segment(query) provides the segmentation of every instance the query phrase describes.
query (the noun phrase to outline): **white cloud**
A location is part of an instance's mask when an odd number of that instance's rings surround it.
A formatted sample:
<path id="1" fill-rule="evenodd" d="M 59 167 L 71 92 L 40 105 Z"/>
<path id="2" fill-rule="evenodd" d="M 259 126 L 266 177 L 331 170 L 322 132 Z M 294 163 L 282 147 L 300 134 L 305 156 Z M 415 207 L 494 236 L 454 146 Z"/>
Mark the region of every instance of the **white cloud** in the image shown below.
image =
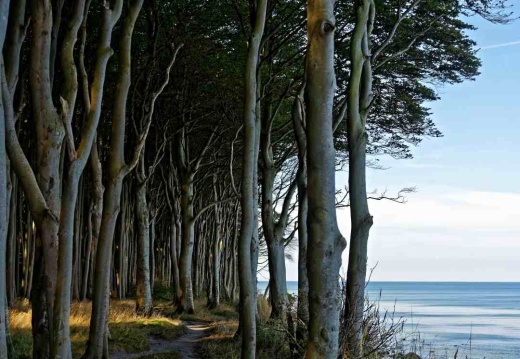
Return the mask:
<path id="1" fill-rule="evenodd" d="M 520 193 L 510 193 L 471 191 L 454 188 L 437 188 L 433 187 L 410 196 L 409 201 L 403 205 L 387 202 L 371 202 L 371 212 L 374 216 L 374 226 L 371 232 L 369 251 L 369 265 L 373 266 L 378 263 L 373 280 L 383 280 L 508 281 L 520 280 L 518 261 L 520 250 Z M 346 236 L 349 232 L 349 222 L 342 219 L 342 230 Z M 341 213 L 338 217 L 348 219 L 348 213 Z M 348 256 L 345 251 L 343 258 L 345 264 Z"/>
<path id="2" fill-rule="evenodd" d="M 370 210 L 374 218 L 374 225 L 370 233 L 369 250 L 369 268 L 378 265 L 371 279 L 376 280 L 457 281 L 520 281 L 520 193 L 507 193 L 463 190 L 458 188 L 430 187 L 410 195 L 407 204 L 398 204 L 386 201 L 370 201 Z M 341 231 L 347 240 L 350 233 L 350 221 L 348 209 L 338 210 L 338 223 Z M 297 280 L 297 263 L 288 263 L 288 280 Z M 344 273 L 348 258 L 348 248 L 343 253 Z"/>
<path id="3" fill-rule="evenodd" d="M 370 201 L 370 209 L 374 219 L 369 242 L 369 267 L 378 264 L 372 280 L 464 281 L 520 281 L 520 266 L 518 265 L 520 249 L 520 193 L 512 193 L 473 191 L 458 188 L 430 187 L 410 195 L 407 204 L 398 204 L 386 201 Z M 350 222 L 348 209 L 338 210 L 338 223 L 341 231 L 348 241 Z M 287 263 L 288 280 L 297 280 L 297 263 Z M 348 254 L 348 249 L 343 254 L 344 269 L 345 273 Z"/>

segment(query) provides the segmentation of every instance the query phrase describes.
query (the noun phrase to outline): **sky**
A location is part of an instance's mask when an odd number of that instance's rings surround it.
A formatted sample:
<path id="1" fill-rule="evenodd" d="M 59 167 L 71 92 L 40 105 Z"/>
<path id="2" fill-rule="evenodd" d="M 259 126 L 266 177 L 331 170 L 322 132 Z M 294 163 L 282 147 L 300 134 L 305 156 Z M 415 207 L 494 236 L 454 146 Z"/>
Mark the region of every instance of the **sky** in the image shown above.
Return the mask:
<path id="1" fill-rule="evenodd" d="M 418 192 L 408 195 L 406 204 L 378 201 L 369 202 L 374 221 L 369 240 L 369 268 L 375 267 L 371 280 L 376 281 L 520 281 L 520 21 L 507 25 L 494 25 L 474 18 L 473 22 L 479 29 L 470 33 L 481 49 L 479 55 L 482 60 L 481 74 L 476 80 L 440 88 L 441 100 L 431 104 L 434 121 L 445 137 L 424 140 L 419 147 L 413 149 L 414 160 L 396 160 L 384 157 L 378 158 L 386 170 L 369 170 L 367 180 L 368 190 L 388 190 L 388 196 L 402 188 L 415 186 Z M 350 223 L 348 209 L 338 210 L 338 223 L 343 236 L 348 240 Z M 297 280 L 297 262 L 287 261 L 287 280 Z M 347 181 L 347 173 L 337 173 L 337 185 L 340 189 Z M 348 249 L 344 251 L 342 272 L 346 273 Z M 268 277 L 268 273 L 261 272 L 258 280 Z"/>

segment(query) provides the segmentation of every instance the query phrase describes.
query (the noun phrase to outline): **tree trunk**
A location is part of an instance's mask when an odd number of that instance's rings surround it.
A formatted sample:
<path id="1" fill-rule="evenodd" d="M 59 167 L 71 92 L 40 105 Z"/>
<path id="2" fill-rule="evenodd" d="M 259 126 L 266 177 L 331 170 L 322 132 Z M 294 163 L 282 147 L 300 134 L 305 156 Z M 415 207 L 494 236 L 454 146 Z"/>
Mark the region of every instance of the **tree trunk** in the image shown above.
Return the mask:
<path id="1" fill-rule="evenodd" d="M 298 168 L 297 172 L 298 204 L 298 295 L 297 313 L 298 321 L 297 335 L 298 339 L 302 340 L 306 339 L 306 334 L 309 322 L 309 301 L 308 297 L 309 291 L 309 285 L 307 273 L 307 256 L 308 234 L 307 222 L 308 214 L 307 183 L 307 171 L 306 152 L 307 150 L 305 122 L 303 104 L 303 93 L 300 93 L 295 99 L 293 106 L 292 113 L 295 136 L 298 148 Z"/>
<path id="2" fill-rule="evenodd" d="M 91 213 L 92 237 L 92 247 L 91 251 L 92 255 L 91 264 L 91 272 L 92 284 L 94 280 L 94 273 L 96 260 L 97 246 L 99 242 L 100 232 L 102 219 L 103 207 L 104 187 L 102 181 L 102 169 L 97 146 L 97 142 L 92 146 L 90 162 L 91 160 L 93 186 L 92 197 L 93 208 Z M 93 291 L 93 284 L 92 289 Z"/>
<path id="3" fill-rule="evenodd" d="M 117 78 L 117 86 L 115 96 L 112 123 L 112 135 L 108 163 L 107 184 L 104 196 L 99 242 L 97 248 L 95 268 L 95 278 L 89 338 L 86 351 L 83 357 L 87 359 L 100 359 L 108 356 L 108 319 L 110 288 L 110 280 L 112 265 L 112 249 L 117 219 L 120 209 L 123 180 L 135 166 L 140 155 L 139 148 L 134 155 L 134 162 L 128 166 L 125 161 L 125 134 L 126 108 L 131 79 L 131 42 L 134 26 L 143 4 L 143 0 L 134 0 L 128 8 L 128 12 L 121 30 L 121 36 L 119 46 L 119 70 Z M 123 0 L 118 0 L 115 6 L 114 13 L 121 13 Z"/>
<path id="4" fill-rule="evenodd" d="M 51 353 L 51 357 L 57 357 L 66 359 L 72 357 L 70 338 L 70 326 L 69 324 L 70 316 L 72 270 L 74 218 L 80 175 L 77 166 L 72 166 L 67 173 L 64 182 L 61 205 L 61 213 L 59 235 L 58 274 L 56 291 L 55 312 L 55 329 L 53 345 Z"/>
<path id="5" fill-rule="evenodd" d="M 271 284 L 271 293 L 270 300 L 272 308 L 271 314 L 271 318 L 285 321 L 287 308 L 287 292 L 283 234 L 278 232 L 273 201 L 273 189 L 275 177 L 275 170 L 273 162 L 273 153 L 270 138 L 270 127 L 268 122 L 271 116 L 261 116 L 268 119 L 262 122 L 261 150 L 262 154 L 262 175 L 261 179 L 262 191 L 262 223 L 264 231 L 264 236 L 267 244 L 269 273 Z"/>
<path id="6" fill-rule="evenodd" d="M 270 279 L 270 300 L 272 307 L 271 318 L 275 318 L 284 321 L 287 319 L 287 293 L 284 243 L 276 238 L 275 240 L 268 244 L 268 260 Z"/>
<path id="7" fill-rule="evenodd" d="M 267 0 L 259 0 L 256 4 L 256 12 L 251 20 L 253 29 L 250 38 L 244 77 L 245 89 L 243 162 L 242 171 L 242 194 L 241 203 L 242 217 L 238 253 L 241 309 L 240 320 L 242 343 L 241 355 L 242 359 L 255 359 L 256 347 L 256 299 L 254 286 L 255 282 L 252 271 L 251 249 L 252 239 L 254 235 L 255 215 L 254 211 L 255 205 L 255 198 L 254 189 L 257 185 L 255 181 L 255 173 L 257 169 L 257 135 L 259 130 L 257 124 L 257 69 L 259 61 L 260 46 L 264 31 L 266 15 Z"/>
<path id="8" fill-rule="evenodd" d="M 110 289 L 110 280 L 113 240 L 120 206 L 123 176 L 117 176 L 109 181 L 105 191 L 103 212 L 95 265 L 95 278 L 93 292 L 92 313 L 90 325 L 89 340 L 84 358 L 102 359 L 105 349 L 104 345 L 106 340 L 107 333 Z"/>
<path id="9" fill-rule="evenodd" d="M 215 226 L 215 232 L 213 240 L 212 252 L 213 266 L 212 287 L 209 305 L 210 309 L 218 308 L 220 304 L 220 289 L 221 275 L 220 271 L 221 263 L 220 264 L 221 256 L 221 248 L 224 243 L 222 225 L 222 209 L 217 205 L 214 206 Z M 216 173 L 213 176 L 213 189 L 214 201 L 218 202 L 217 179 Z"/>
<path id="10" fill-rule="evenodd" d="M 150 296 L 153 297 L 154 285 L 155 280 L 156 276 L 155 252 L 155 240 L 156 236 L 155 231 L 155 218 L 150 221 L 149 229 L 150 233 L 149 240 L 149 261 L 150 275 L 149 273 Z M 161 253 L 162 255 L 166 255 L 162 252 Z"/>
<path id="11" fill-rule="evenodd" d="M 180 261 L 179 262 L 179 274 L 181 293 L 179 301 L 178 311 L 193 314 L 195 309 L 194 306 L 194 298 L 192 278 L 192 264 L 194 241 L 194 224 L 193 219 L 194 215 L 193 202 L 193 182 L 191 178 L 185 178 L 181 186 L 181 209 L 182 229 L 181 233 L 182 237 Z"/>
<path id="12" fill-rule="evenodd" d="M 308 227 L 308 247 L 307 266 L 309 282 L 309 336 L 306 349 L 305 358 L 321 358 L 338 359 L 339 316 L 340 306 L 339 271 L 341 264 L 341 254 L 346 244 L 337 227 L 335 200 L 335 153 L 332 128 L 333 102 L 335 90 L 334 57 L 334 34 L 335 24 L 333 0 L 316 0 L 308 3 L 307 21 L 308 31 L 308 42 L 306 62 L 306 93 L 307 135 L 308 193 L 309 216 L 307 221 Z"/>
<path id="13" fill-rule="evenodd" d="M 173 305 L 178 306 L 181 293 L 179 273 L 179 268 L 177 250 L 177 235 L 177 226 L 174 218 L 170 226 L 170 243 L 171 261 L 172 285 L 172 289 Z"/>
<path id="14" fill-rule="evenodd" d="M 5 115 L 3 100 L 1 94 L 2 89 L 0 87 L 0 358 L 8 358 L 8 351 L 7 340 L 9 329 L 7 325 L 8 317 L 7 309 L 6 282 L 6 259 L 9 205 L 8 190 L 8 162 L 6 148 Z M 1 54 L 5 40 L 9 10 L 10 0 L 0 0 L 0 65 L 2 69 L 0 72 L 0 76 L 3 76 L 3 58 Z"/>
<path id="15" fill-rule="evenodd" d="M 146 182 L 137 184 L 136 195 L 136 207 L 137 229 L 137 269 L 136 278 L 137 282 L 136 299 L 136 310 L 139 315 L 148 316 L 152 314 L 153 304 L 150 283 L 150 231 L 149 212 L 148 203 L 146 197 Z"/>
<path id="16" fill-rule="evenodd" d="M 107 10 L 104 15 L 104 19 L 95 67 L 94 80 L 92 87 L 92 94 L 91 103 L 84 105 L 89 106 L 81 137 L 81 141 L 77 152 L 72 138 L 73 134 L 69 127 L 68 139 L 67 137 L 70 163 L 64 178 L 63 192 L 61 198 L 61 213 L 59 231 L 58 277 L 57 281 L 54 324 L 55 330 L 51 355 L 63 358 L 71 358 L 70 328 L 69 324 L 71 295 L 70 290 L 72 282 L 74 227 L 74 218 L 80 178 L 87 163 L 96 135 L 96 130 L 99 122 L 107 62 L 111 56 L 110 48 L 112 29 L 120 16 Z M 69 29 L 64 38 L 61 59 L 64 81 L 61 98 L 63 105 L 63 117 L 67 127 L 71 125 L 78 88 L 77 72 L 74 60 L 74 50 L 78 31 L 83 21 L 85 6 L 85 0 L 76 1 L 73 17 L 70 23 Z M 84 92 L 89 88 L 84 83 Z"/>
<path id="17" fill-rule="evenodd" d="M 355 26 L 351 41 L 351 69 L 348 87 L 348 109 L 347 118 L 349 161 L 349 186 L 351 225 L 351 230 L 346 295 L 347 311 L 344 315 L 348 326 L 347 331 L 347 343 L 349 352 L 352 358 L 361 358 L 363 354 L 363 317 L 369 231 L 373 222 L 368 206 L 366 186 L 366 149 L 368 137 L 366 130 L 366 121 L 372 96 L 372 72 L 370 54 L 366 53 L 370 48 L 370 38 L 375 12 L 374 3 L 370 0 L 358 1 L 355 8 L 356 18 Z"/>

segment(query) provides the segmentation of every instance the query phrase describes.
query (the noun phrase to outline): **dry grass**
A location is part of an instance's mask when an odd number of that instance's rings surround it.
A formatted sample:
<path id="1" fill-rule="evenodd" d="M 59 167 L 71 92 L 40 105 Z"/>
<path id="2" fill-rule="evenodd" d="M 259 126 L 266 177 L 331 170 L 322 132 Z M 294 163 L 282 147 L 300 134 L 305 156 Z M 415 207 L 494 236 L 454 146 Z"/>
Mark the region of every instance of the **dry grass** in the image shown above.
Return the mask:
<path id="1" fill-rule="evenodd" d="M 201 354 L 201 358 L 210 359 L 239 359 L 241 355 L 240 339 L 234 339 L 234 335 L 238 327 L 238 321 L 225 322 L 215 323 L 213 333 L 202 343 Z M 288 342 L 285 333 L 279 330 L 276 323 L 269 321 L 265 323 L 261 323 L 257 325 L 257 359 L 285 359 L 291 357 Z"/>
<path id="2" fill-rule="evenodd" d="M 257 326 L 257 359 L 285 359 L 291 357 L 288 340 L 286 333 L 279 327 L 279 323 L 274 322 L 269 319 L 271 308 L 268 302 L 263 296 L 259 296 L 257 302 L 259 318 L 259 322 Z M 235 339 L 234 336 L 238 328 L 238 318 L 231 320 L 228 317 L 226 320 L 213 322 L 213 333 L 203 342 L 201 350 L 201 358 L 210 359 L 240 359 L 240 339 Z"/>
<path id="3" fill-rule="evenodd" d="M 272 308 L 271 307 L 268 301 L 263 295 L 259 295 L 257 299 L 257 303 L 258 313 L 260 320 L 262 323 L 266 323 L 267 321 L 270 317 Z"/>
<path id="4" fill-rule="evenodd" d="M 185 328 L 180 320 L 166 317 L 159 312 L 149 318 L 142 318 L 135 315 L 135 302 L 131 300 L 112 300 L 110 304 L 109 329 L 111 336 L 109 343 L 111 351 L 141 352 L 149 349 L 148 336 L 159 337 L 170 340 L 185 332 Z M 10 327 L 14 346 L 19 358 L 30 358 L 32 350 L 31 323 L 31 309 L 27 300 L 20 300 L 15 303 L 10 311 Z M 88 336 L 90 322 L 91 308 L 91 302 L 72 303 L 70 320 L 72 349 L 74 358 L 79 357 L 84 352 Z"/>
<path id="5" fill-rule="evenodd" d="M 186 321 L 192 321 L 210 323 L 214 323 L 224 321 L 232 321 L 238 319 L 237 306 L 231 303 L 222 302 L 218 308 L 210 310 L 207 306 L 207 299 L 196 299 L 194 303 L 196 309 L 194 314 L 185 314 L 178 315 L 168 301 L 157 305 L 156 309 L 165 316 L 175 318 Z"/>

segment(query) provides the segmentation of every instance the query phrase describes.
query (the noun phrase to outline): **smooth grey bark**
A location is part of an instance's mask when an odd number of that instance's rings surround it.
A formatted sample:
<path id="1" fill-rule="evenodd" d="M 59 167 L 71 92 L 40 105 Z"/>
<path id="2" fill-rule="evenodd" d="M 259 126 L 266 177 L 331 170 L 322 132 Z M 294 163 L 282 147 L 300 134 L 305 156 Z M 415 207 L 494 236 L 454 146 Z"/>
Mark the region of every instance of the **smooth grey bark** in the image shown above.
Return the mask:
<path id="1" fill-rule="evenodd" d="M 63 178 L 63 188 L 61 198 L 61 212 L 59 234 L 58 278 L 57 281 L 54 323 L 55 332 L 51 356 L 57 356 L 61 358 L 71 358 L 70 327 L 69 323 L 70 311 L 70 290 L 72 279 L 72 270 L 74 217 L 77 198 L 79 181 L 91 153 L 100 117 L 107 63 L 112 55 L 112 51 L 110 46 L 112 31 L 121 14 L 121 1 L 115 5 L 114 10 L 105 9 L 92 86 L 87 115 L 78 148 L 76 151 L 71 125 L 78 87 L 77 71 L 74 59 L 74 47 L 79 29 L 82 24 L 86 9 L 86 0 L 77 0 L 75 7 L 74 16 L 69 26 L 69 30 L 64 38 L 61 59 L 64 81 L 61 98 L 63 110 L 62 117 L 66 128 L 69 158 L 70 162 Z M 84 90 L 88 89 L 88 84 L 84 84 Z"/>
<path id="2" fill-rule="evenodd" d="M 190 158 L 189 143 L 189 139 L 185 128 L 176 136 L 176 151 L 179 174 L 179 181 L 181 196 L 180 204 L 181 232 L 181 245 L 179 261 L 179 271 L 180 293 L 177 308 L 178 312 L 194 313 L 194 292 L 193 283 L 192 272 L 193 254 L 195 239 L 195 223 L 201 214 L 220 202 L 214 202 L 206 206 L 195 213 L 194 208 L 194 181 L 202 160 L 209 148 L 213 144 L 214 132 L 212 132 L 205 145 L 194 160 Z"/>
<path id="3" fill-rule="evenodd" d="M 307 271 L 307 256 L 308 234 L 307 222 L 308 214 L 307 183 L 307 165 L 306 154 L 307 148 L 306 131 L 305 114 L 303 106 L 303 87 L 302 90 L 294 100 L 292 112 L 293 125 L 298 149 L 298 168 L 296 176 L 298 199 L 298 299 L 297 310 L 298 324 L 297 333 L 298 339 L 302 340 L 306 338 L 306 333 L 309 322 L 309 301 L 308 297 L 309 291 L 309 285 Z"/>
<path id="4" fill-rule="evenodd" d="M 183 129 L 177 138 L 176 149 L 177 159 L 179 170 L 179 182 L 181 198 L 180 203 L 181 233 L 181 245 L 179 261 L 179 274 L 180 294 L 178 300 L 177 311 L 180 312 L 194 313 L 194 299 L 192 275 L 192 265 L 194 241 L 194 230 L 193 185 L 195 172 L 191 167 L 191 162 L 189 156 L 188 147 L 186 143 L 185 130 Z"/>
<path id="5" fill-rule="evenodd" d="M 258 185 L 255 181 L 255 174 L 257 170 L 256 137 L 258 132 L 257 125 L 257 69 L 259 61 L 261 40 L 264 32 L 266 17 L 267 0 L 258 0 L 253 8 L 256 10 L 251 20 L 252 24 L 252 31 L 250 36 L 244 78 L 245 91 L 244 112 L 244 133 L 241 199 L 242 218 L 238 251 L 238 263 L 239 271 L 241 311 L 240 316 L 241 336 L 242 340 L 241 355 L 242 359 L 255 359 L 256 351 L 256 291 L 254 287 L 255 282 L 252 271 L 251 248 L 255 222 L 255 201 L 254 188 Z"/>
<path id="6" fill-rule="evenodd" d="M 20 56 L 22 45 L 25 38 L 25 35 L 28 23 L 26 24 L 25 18 L 26 8 L 26 0 L 17 0 L 11 4 L 9 11 L 9 25 L 7 29 L 7 37 L 5 40 L 3 55 L 4 53 L 5 70 L 7 83 L 11 97 L 15 92 L 15 90 L 18 83 Z"/>
<path id="7" fill-rule="evenodd" d="M 95 276 L 96 280 L 94 284 L 92 311 L 88 344 L 83 359 L 91 358 L 100 359 L 108 356 L 108 320 L 112 250 L 113 241 L 117 219 L 120 209 L 121 196 L 123 180 L 136 166 L 148 132 L 149 124 L 136 147 L 131 163 L 127 164 L 125 160 L 125 134 L 126 108 L 131 78 L 131 40 L 135 24 L 142 7 L 144 0 L 133 0 L 129 8 L 121 30 L 119 46 L 119 67 L 112 119 L 112 135 L 108 162 L 107 185 L 104 193 L 103 210 L 99 241 L 97 248 L 95 267 Z M 116 4 L 119 13 L 122 8 L 122 0 L 119 0 Z"/>
<path id="8" fill-rule="evenodd" d="M 355 10 L 356 17 L 354 30 L 351 40 L 351 68 L 348 87 L 347 129 L 348 133 L 349 169 L 349 186 L 351 225 L 350 248 L 347 275 L 346 303 L 347 307 L 346 320 L 348 326 L 347 331 L 347 343 L 350 356 L 355 359 L 363 357 L 363 319 L 365 286 L 367 266 L 368 243 L 369 231 L 373 223 L 372 217 L 369 211 L 366 186 L 366 149 L 368 138 L 366 130 L 366 122 L 372 97 L 372 66 L 370 56 L 370 40 L 375 14 L 375 5 L 373 0 L 364 0 L 356 3 Z"/>
<path id="9" fill-rule="evenodd" d="M 12 304 L 17 294 L 16 268 L 17 264 L 16 255 L 17 238 L 18 210 L 18 182 L 15 174 L 10 171 L 11 190 L 10 203 L 9 223 L 8 227 L 6 257 L 6 284 L 8 307 Z M 0 88 L 0 102 L 1 98 L 1 85 Z M 23 283 L 27 283 L 26 279 Z M 4 118 L 4 125 L 5 123 L 5 116 Z M 3 111 L 1 115 L 3 116 Z"/>
<path id="10" fill-rule="evenodd" d="M 48 208 L 54 216 L 46 216 L 40 223 L 38 227 L 34 272 L 37 276 L 33 282 L 31 300 L 32 306 L 33 358 L 49 358 L 53 342 L 54 304 L 57 277 L 58 237 L 58 220 L 52 217 L 59 217 L 60 211 L 60 203 L 61 175 L 60 170 L 62 145 L 65 134 L 65 130 L 52 98 L 52 90 L 50 60 L 51 50 L 52 12 L 51 1 L 44 1 L 32 0 L 31 5 L 32 29 L 33 33 L 31 48 L 30 74 L 29 78 L 32 108 L 36 124 L 37 150 L 37 176 L 38 186 L 42 193 Z M 30 191 L 27 196 L 34 195 Z"/>
<path id="11" fill-rule="evenodd" d="M 81 298 L 82 300 L 86 299 L 90 284 L 94 280 L 95 257 L 96 250 L 99 237 L 103 207 L 103 199 L 104 187 L 102 183 L 102 167 L 99 158 L 96 138 L 92 147 L 89 161 L 90 163 L 92 174 L 92 187 L 90 213 L 90 217 L 88 223 L 88 235 L 87 250 L 85 259 L 85 263 L 83 283 Z"/>
<path id="12" fill-rule="evenodd" d="M 70 338 L 70 328 L 69 324 L 71 295 L 70 289 L 72 280 L 74 221 L 75 209 L 77 200 L 79 180 L 90 152 L 90 148 L 95 132 L 94 128 L 89 143 L 85 144 L 88 148 L 79 148 L 85 152 L 80 152 L 78 157 L 75 151 L 73 137 L 70 126 L 74 111 L 78 87 L 77 71 L 74 61 L 74 48 L 77 38 L 77 34 L 83 19 L 85 8 L 85 0 L 78 0 L 75 5 L 74 13 L 67 32 L 63 40 L 61 63 L 64 81 L 61 98 L 62 104 L 62 111 L 61 115 L 66 129 L 69 152 L 70 165 L 62 180 L 63 184 L 61 199 L 60 220 L 58 238 L 58 267 L 55 303 L 53 339 L 51 349 L 51 357 L 72 358 Z"/>
<path id="13" fill-rule="evenodd" d="M 102 168 L 98 151 L 97 142 L 95 142 L 91 151 L 91 161 L 93 185 L 92 199 L 93 207 L 91 215 L 92 233 L 91 253 L 92 251 L 91 269 L 92 279 L 95 266 L 95 257 L 97 246 L 99 240 L 102 217 L 103 207 L 104 187 L 102 181 Z"/>
<path id="14" fill-rule="evenodd" d="M 190 314 L 195 313 L 192 274 L 192 263 L 194 242 L 195 236 L 194 229 L 193 186 L 193 178 L 185 178 L 185 180 L 181 180 L 181 221 L 182 225 L 181 236 L 181 251 L 179 263 L 179 277 L 181 292 L 178 309 L 179 312 L 186 312 Z"/>
<path id="15" fill-rule="evenodd" d="M 136 204 L 137 226 L 137 267 L 136 280 L 137 284 L 136 303 L 136 310 L 138 314 L 148 316 L 152 314 L 153 308 L 152 294 L 155 275 L 154 253 L 153 250 L 154 246 L 155 234 L 150 228 L 150 222 L 154 226 L 154 220 L 150 221 L 150 210 L 147 198 L 148 181 L 153 174 L 156 167 L 161 159 L 167 139 L 164 139 L 162 144 L 156 150 L 154 161 L 147 174 L 145 166 L 145 146 L 143 145 L 139 158 L 139 162 L 136 173 L 136 193 L 137 197 Z M 153 92 L 150 87 L 151 79 L 151 73 L 147 77 L 142 107 L 143 111 L 138 124 L 134 120 L 134 125 L 142 131 L 151 121 L 154 114 L 155 104 L 158 98 L 162 93 L 168 84 L 170 79 L 170 72 L 180 48 L 184 45 L 180 44 L 175 50 L 166 71 L 165 77 L 158 89 Z M 156 53 L 156 44 L 158 31 L 154 30 L 149 37 L 149 41 L 153 44 L 150 47 L 150 56 L 155 59 Z"/>
<path id="16" fill-rule="evenodd" d="M 153 308 L 151 286 L 150 246 L 150 223 L 147 199 L 146 186 L 146 182 L 137 185 L 136 198 L 137 237 L 137 264 L 136 281 L 137 285 L 136 294 L 136 312 L 140 315 L 151 316 Z M 141 154 L 142 161 L 145 161 Z"/>
<path id="17" fill-rule="evenodd" d="M 0 87 L 0 358 L 8 358 L 9 354 L 7 338 L 9 333 L 8 322 L 6 287 L 6 259 L 9 205 L 8 188 L 8 162 L 6 148 L 5 115 L 3 100 L 1 94 L 2 90 Z M 0 0 L 0 65 L 3 69 L 3 58 L 1 54 L 3 49 L 6 36 L 7 26 L 9 14 L 10 0 Z M 3 72 L 2 69 L 0 76 Z"/>
<path id="18" fill-rule="evenodd" d="M 337 225 L 335 199 L 335 153 L 332 128 L 333 116 L 333 102 L 335 90 L 334 55 L 334 38 L 335 24 L 333 0 L 316 0 L 308 2 L 307 13 L 308 43 L 306 61 L 306 87 L 305 91 L 307 130 L 308 201 L 309 208 L 308 225 L 308 245 L 307 266 L 309 282 L 309 335 L 304 358 L 323 358 L 338 359 L 339 318 L 340 304 L 339 271 L 341 264 L 341 254 L 346 245 Z"/>
<path id="19" fill-rule="evenodd" d="M 90 325 L 89 340 L 84 358 L 104 358 L 107 353 L 107 349 L 105 345 L 108 333 L 106 332 L 108 324 L 109 296 L 109 281 L 112 249 L 112 239 L 106 238 L 113 238 L 120 202 L 120 196 L 116 195 L 121 193 L 122 187 L 122 179 L 116 178 L 106 186 L 104 201 L 104 205 L 100 233 L 100 237 L 97 250 L 94 275 L 96 279 L 94 283 L 92 315 Z"/>
<path id="20" fill-rule="evenodd" d="M 221 275 L 220 271 L 221 255 L 221 249 L 224 242 L 222 224 L 222 209 L 217 205 L 214 206 L 215 228 L 215 234 L 213 240 L 211 257 L 213 261 L 212 285 L 208 307 L 212 309 L 218 308 L 220 304 L 220 289 Z M 219 197 L 217 189 L 217 175 L 213 174 L 213 189 L 214 201 L 217 202 Z"/>
<path id="21" fill-rule="evenodd" d="M 155 234 L 155 217 L 154 215 L 150 221 L 149 229 L 150 233 L 149 250 L 150 255 L 149 256 L 149 263 L 150 273 L 149 278 L 150 288 L 150 296 L 152 296 L 154 289 L 155 275 L 156 269 L 154 252 L 156 235 Z"/>
<path id="22" fill-rule="evenodd" d="M 271 143 L 269 115 L 264 115 L 262 125 L 261 134 L 262 172 L 261 182 L 262 188 L 262 222 L 265 238 L 267 245 L 268 259 L 268 263 L 270 278 L 270 300 L 272 308 L 271 314 L 271 318 L 279 319 L 283 321 L 286 319 L 287 303 L 287 291 L 285 261 L 285 251 L 283 234 L 285 227 L 282 222 L 275 219 L 275 212 L 273 200 L 273 190 L 276 172 L 273 157 L 273 151 Z"/>
<path id="23" fill-rule="evenodd" d="M 253 191 L 253 231 L 251 239 L 251 247 L 250 251 L 251 261 L 251 273 L 253 284 L 254 307 L 256 312 L 256 318 L 258 323 L 259 317 L 257 302 L 258 293 L 257 278 L 260 242 L 259 223 L 260 190 L 258 185 L 259 181 L 259 173 L 258 168 L 260 151 L 261 131 L 261 117 L 260 119 L 261 111 L 261 101 L 257 101 L 256 114 L 256 120 L 255 124 L 256 128 L 255 134 L 254 157 L 255 168 L 254 169 L 254 176 L 253 180 L 255 184 Z M 257 99 L 261 98 L 261 78 L 257 77 Z"/>
<path id="24" fill-rule="evenodd" d="M 180 296 L 181 289 L 180 288 L 180 284 L 179 269 L 177 249 L 178 236 L 177 225 L 175 222 L 172 222 L 170 230 L 171 232 L 170 242 L 171 260 L 172 281 L 173 301 L 173 305 L 176 306 L 178 305 L 178 300 Z"/>
<path id="25" fill-rule="evenodd" d="M 164 175 L 163 171 L 160 171 L 166 188 L 165 192 L 167 203 L 171 213 L 170 232 L 171 281 L 173 304 L 174 308 L 178 306 L 181 293 L 179 267 L 179 255 L 178 251 L 179 233 L 180 226 L 178 222 L 178 214 L 176 194 L 176 187 L 174 181 L 175 177 L 171 173 L 168 178 Z M 173 161 L 170 150 L 170 166 Z"/>

